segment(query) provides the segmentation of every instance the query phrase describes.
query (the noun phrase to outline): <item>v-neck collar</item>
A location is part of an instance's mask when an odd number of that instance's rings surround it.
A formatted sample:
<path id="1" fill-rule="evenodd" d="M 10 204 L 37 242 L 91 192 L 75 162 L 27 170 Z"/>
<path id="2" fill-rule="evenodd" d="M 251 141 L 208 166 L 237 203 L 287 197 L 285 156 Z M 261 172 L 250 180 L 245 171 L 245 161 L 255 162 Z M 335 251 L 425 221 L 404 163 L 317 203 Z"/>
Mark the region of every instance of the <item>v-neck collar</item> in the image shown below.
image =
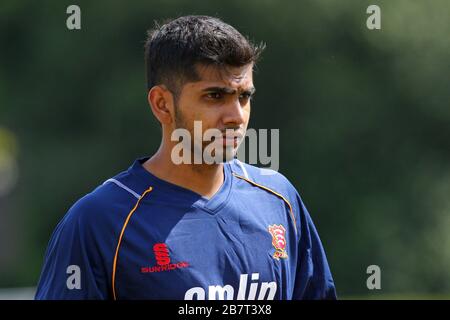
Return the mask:
<path id="1" fill-rule="evenodd" d="M 224 171 L 224 181 L 218 191 L 209 199 L 191 190 L 167 181 L 157 177 L 143 167 L 143 163 L 149 159 L 149 157 L 144 157 L 135 160 L 133 164 L 129 169 L 129 171 L 139 178 L 142 183 L 144 183 L 147 189 L 151 185 L 155 191 L 159 189 L 173 195 L 174 199 L 177 201 L 185 201 L 195 207 L 203 210 L 211 214 L 217 213 L 223 206 L 226 202 L 231 192 L 232 180 L 232 171 L 229 163 L 224 163 L 223 169 Z"/>

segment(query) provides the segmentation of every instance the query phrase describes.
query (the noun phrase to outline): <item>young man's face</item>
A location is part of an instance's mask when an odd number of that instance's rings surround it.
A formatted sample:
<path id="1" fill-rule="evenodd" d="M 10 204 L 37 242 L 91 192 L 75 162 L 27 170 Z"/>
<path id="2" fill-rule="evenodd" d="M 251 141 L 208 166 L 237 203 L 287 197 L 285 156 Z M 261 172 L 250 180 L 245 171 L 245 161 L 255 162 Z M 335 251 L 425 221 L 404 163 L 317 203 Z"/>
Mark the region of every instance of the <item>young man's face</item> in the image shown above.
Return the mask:
<path id="1" fill-rule="evenodd" d="M 197 71 L 200 81 L 186 83 L 181 90 L 175 109 L 175 128 L 183 128 L 188 130 L 195 139 L 194 145 L 199 146 L 193 152 L 203 152 L 206 147 L 211 144 L 216 147 L 223 161 L 230 161 L 235 155 L 239 145 L 245 136 L 250 114 L 250 99 L 255 90 L 252 77 L 253 69 L 253 63 L 240 67 L 232 67 L 220 68 L 213 66 L 198 66 Z M 199 141 L 199 137 L 194 135 L 194 121 L 201 121 L 202 134 L 209 129 L 219 129 L 222 133 L 221 138 L 213 141 Z"/>

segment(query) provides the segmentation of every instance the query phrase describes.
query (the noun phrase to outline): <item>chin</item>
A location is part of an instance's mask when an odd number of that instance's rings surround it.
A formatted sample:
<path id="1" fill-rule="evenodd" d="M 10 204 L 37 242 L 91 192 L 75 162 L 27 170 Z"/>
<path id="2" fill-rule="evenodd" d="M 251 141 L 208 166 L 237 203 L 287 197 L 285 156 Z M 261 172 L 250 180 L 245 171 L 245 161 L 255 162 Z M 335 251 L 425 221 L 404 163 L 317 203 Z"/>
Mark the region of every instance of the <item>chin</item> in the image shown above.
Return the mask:
<path id="1" fill-rule="evenodd" d="M 222 155 L 221 159 L 223 160 L 222 163 L 228 162 L 232 161 L 235 157 L 237 153 L 237 149 L 236 149 L 233 147 L 229 149 L 224 149 Z"/>
<path id="2" fill-rule="evenodd" d="M 229 149 L 224 149 L 220 152 L 214 154 L 212 157 L 214 160 L 214 164 L 217 164 L 229 162 L 233 160 L 235 158 L 237 151 L 235 148 L 231 148 Z"/>

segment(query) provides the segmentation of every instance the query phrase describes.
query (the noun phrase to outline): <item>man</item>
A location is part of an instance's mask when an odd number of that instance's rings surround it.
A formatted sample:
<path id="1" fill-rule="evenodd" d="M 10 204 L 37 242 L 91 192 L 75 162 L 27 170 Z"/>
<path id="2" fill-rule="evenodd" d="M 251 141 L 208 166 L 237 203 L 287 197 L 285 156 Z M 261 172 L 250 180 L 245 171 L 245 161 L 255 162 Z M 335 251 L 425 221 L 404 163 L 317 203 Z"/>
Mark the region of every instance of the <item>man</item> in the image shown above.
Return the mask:
<path id="1" fill-rule="evenodd" d="M 148 102 L 162 129 L 162 141 L 158 151 L 150 158 L 139 159 L 127 170 L 108 180 L 76 203 L 57 226 L 50 241 L 36 295 L 36 299 L 246 299 L 250 300 L 277 299 L 335 299 L 337 294 L 321 242 L 309 214 L 295 188 L 280 173 L 262 174 L 261 170 L 234 159 L 237 149 L 245 134 L 250 114 L 250 99 L 254 92 L 252 69 L 263 47 L 252 44 L 234 28 L 218 19 L 205 16 L 184 16 L 157 27 L 149 33 L 145 53 L 148 82 Z M 194 136 L 193 143 L 180 154 L 174 151 L 180 143 L 172 137 L 181 131 Z M 188 161 L 205 151 L 211 145 L 215 146 L 209 155 L 217 161 Z M 206 142 L 196 134 L 196 122 L 201 124 L 201 134 L 214 129 L 219 132 Z"/>

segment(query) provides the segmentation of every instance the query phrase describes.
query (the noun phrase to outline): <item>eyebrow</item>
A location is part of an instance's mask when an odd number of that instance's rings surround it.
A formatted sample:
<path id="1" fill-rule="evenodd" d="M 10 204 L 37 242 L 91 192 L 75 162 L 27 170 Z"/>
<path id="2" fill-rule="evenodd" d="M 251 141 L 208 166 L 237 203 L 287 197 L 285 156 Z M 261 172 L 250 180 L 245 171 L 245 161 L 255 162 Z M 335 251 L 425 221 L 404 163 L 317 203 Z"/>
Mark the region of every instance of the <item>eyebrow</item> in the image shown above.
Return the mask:
<path id="1" fill-rule="evenodd" d="M 209 87 L 202 90 L 204 92 L 218 92 L 224 94 L 233 94 L 237 92 L 237 90 L 229 87 L 219 87 L 215 86 L 217 87 Z M 244 93 L 253 94 L 257 91 L 256 90 L 254 87 L 250 87 L 250 88 L 242 90 L 241 92 Z"/>

